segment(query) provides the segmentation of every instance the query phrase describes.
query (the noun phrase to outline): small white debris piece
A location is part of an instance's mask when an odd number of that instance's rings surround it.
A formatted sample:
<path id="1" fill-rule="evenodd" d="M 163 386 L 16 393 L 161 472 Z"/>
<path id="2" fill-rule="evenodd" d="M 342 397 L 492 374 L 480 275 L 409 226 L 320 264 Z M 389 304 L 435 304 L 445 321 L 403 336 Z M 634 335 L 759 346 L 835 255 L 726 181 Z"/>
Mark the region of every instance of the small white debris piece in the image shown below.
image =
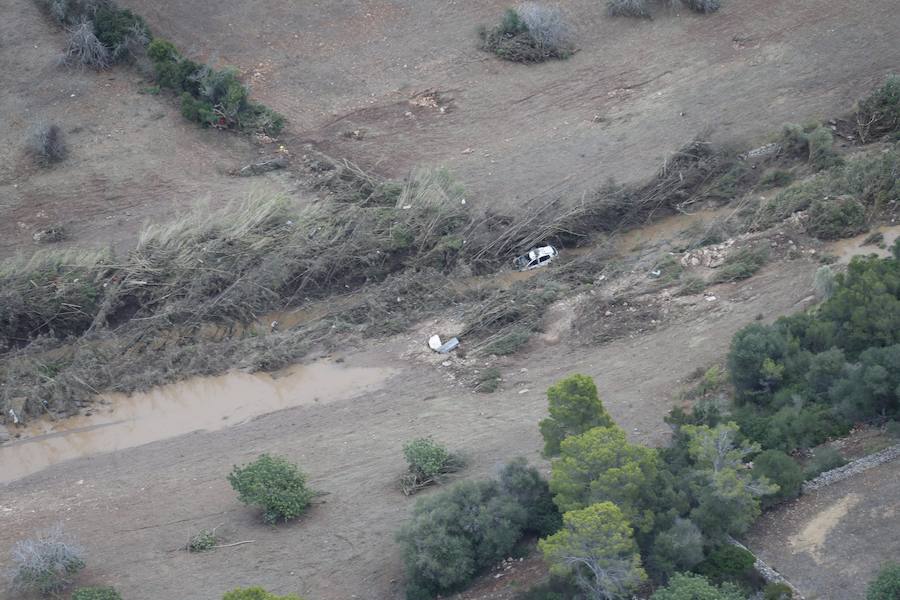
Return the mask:
<path id="1" fill-rule="evenodd" d="M 428 341 L 428 345 L 433 351 L 437 351 L 442 345 L 441 339 L 440 339 L 439 335 L 432 335 Z"/>

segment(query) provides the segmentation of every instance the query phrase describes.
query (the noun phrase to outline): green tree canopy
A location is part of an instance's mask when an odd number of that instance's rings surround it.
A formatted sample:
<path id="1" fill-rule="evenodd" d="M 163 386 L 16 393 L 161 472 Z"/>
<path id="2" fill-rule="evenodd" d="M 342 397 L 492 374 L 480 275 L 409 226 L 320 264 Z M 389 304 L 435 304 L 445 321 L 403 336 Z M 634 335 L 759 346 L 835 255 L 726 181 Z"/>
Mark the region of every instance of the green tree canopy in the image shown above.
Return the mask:
<path id="1" fill-rule="evenodd" d="M 835 323 L 835 343 L 852 358 L 867 348 L 875 346 L 887 346 L 900 343 L 900 262 L 899 258 L 883 259 L 872 257 L 856 257 L 850 263 L 845 274 L 837 275 L 837 288 L 833 296 L 821 306 L 819 319 Z"/>
<path id="2" fill-rule="evenodd" d="M 469 582 L 480 569 L 494 564 L 506 556 L 521 536 L 528 518 L 528 512 L 511 495 L 504 493 L 497 481 L 464 481 L 456 484 L 445 491 L 420 500 L 416 505 L 412 519 L 401 530 L 398 536 L 402 549 L 410 582 L 408 587 L 433 593 L 450 590 Z"/>
<path id="3" fill-rule="evenodd" d="M 755 457 L 753 461 L 753 473 L 772 481 L 780 489 L 774 494 L 762 497 L 763 506 L 770 506 L 782 501 L 797 497 L 800 493 L 801 486 L 804 480 L 803 470 L 797 462 L 785 453 L 777 450 L 766 450 Z"/>
<path id="4" fill-rule="evenodd" d="M 875 579 L 870 582 L 867 589 L 866 600 L 897 600 L 900 596 L 900 563 L 888 563 L 879 571 Z"/>
<path id="5" fill-rule="evenodd" d="M 676 518 L 671 527 L 657 534 L 653 542 L 648 563 L 654 572 L 663 576 L 667 577 L 678 571 L 689 570 L 704 560 L 704 538 L 698 526 L 688 519 Z"/>
<path id="6" fill-rule="evenodd" d="M 595 427 L 608 427 L 614 424 L 599 398 L 596 386 L 591 378 L 584 375 L 574 374 L 558 382 L 547 390 L 549 405 L 549 417 L 540 422 L 539 427 L 545 442 L 544 452 L 545 456 L 556 456 L 560 450 L 560 444 L 565 437 L 582 433 Z"/>
<path id="7" fill-rule="evenodd" d="M 708 537 L 719 538 L 727 534 L 736 535 L 744 533 L 760 513 L 759 497 L 777 492 L 778 488 L 764 477 L 756 477 L 743 461 L 746 457 L 759 451 L 759 445 L 745 442 L 738 442 L 739 430 L 735 423 L 731 422 L 714 427 L 686 425 L 680 431 L 686 436 L 688 451 L 692 461 L 691 476 L 695 506 L 691 513 L 691 518 Z"/>
<path id="8" fill-rule="evenodd" d="M 577 584 L 594 600 L 612 600 L 625 597 L 646 579 L 646 574 L 642 568 L 637 546 L 632 536 L 632 530 L 621 510 L 611 502 L 601 502 L 582 509 L 568 512 L 563 516 L 563 527 L 559 532 L 539 542 L 539 546 L 554 573 L 574 576 Z"/>
<path id="9" fill-rule="evenodd" d="M 642 531 L 651 531 L 654 519 L 652 509 L 654 497 L 653 486 L 657 479 L 659 468 L 659 459 L 655 450 L 627 442 L 624 431 L 615 426 L 609 427 L 596 427 L 581 434 L 568 437 L 561 443 L 560 456 L 553 464 L 550 488 L 554 495 L 554 501 L 562 512 L 580 509 L 598 502 L 611 501 L 621 509 L 631 523 Z"/>
<path id="10" fill-rule="evenodd" d="M 672 577 L 668 585 L 658 590 L 651 596 L 651 600 L 746 600 L 746 596 L 735 586 L 727 584 L 717 587 L 709 582 L 704 576 L 686 573 L 679 573 Z"/>

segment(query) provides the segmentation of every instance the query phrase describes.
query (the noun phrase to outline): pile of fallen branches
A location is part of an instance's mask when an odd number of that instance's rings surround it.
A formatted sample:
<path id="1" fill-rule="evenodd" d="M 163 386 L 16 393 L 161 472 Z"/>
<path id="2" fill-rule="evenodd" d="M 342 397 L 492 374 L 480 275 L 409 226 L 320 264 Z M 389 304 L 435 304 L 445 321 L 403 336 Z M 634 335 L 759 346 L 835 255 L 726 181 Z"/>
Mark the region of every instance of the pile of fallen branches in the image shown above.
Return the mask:
<path id="1" fill-rule="evenodd" d="M 733 165 L 734 161 L 715 149 L 707 140 L 696 139 L 669 157 L 650 182 L 635 188 L 625 188 L 611 183 L 574 204 L 560 197 L 555 197 L 514 219 L 492 215 L 475 225 L 470 237 L 476 240 L 467 254 L 467 259 L 475 265 L 493 264 L 543 243 L 552 243 L 563 246 L 577 246 L 596 233 L 610 233 L 638 225 L 655 218 L 683 210 L 696 199 L 699 193 Z"/>
<path id="2" fill-rule="evenodd" d="M 255 199 L 218 211 L 198 211 L 172 225 L 148 227 L 133 250 L 120 258 L 107 253 L 41 253 L 30 259 L 0 264 L 0 353 L 7 354 L 0 364 L 0 406 L 25 397 L 25 412 L 32 415 L 46 411 L 64 414 L 98 391 L 133 391 L 195 375 L 217 374 L 228 369 L 271 370 L 292 363 L 316 345 L 333 344 L 337 334 L 364 337 L 396 333 L 434 312 L 455 309 L 466 324 L 461 334 L 479 342 L 469 347 L 500 353 L 516 350 L 539 326 L 544 310 L 565 291 L 590 282 L 603 273 L 612 250 L 605 245 L 554 270 L 554 281 L 544 274 L 508 289 L 472 290 L 458 286 L 459 275 L 473 271 L 494 272 L 515 255 L 542 242 L 573 246 L 599 232 L 610 232 L 676 209 L 723 171 L 727 163 L 704 142 L 694 142 L 671 158 L 652 181 L 636 190 L 608 187 L 572 206 L 555 199 L 514 219 L 493 214 L 475 222 L 467 212 L 463 193 L 443 171 L 418 171 L 402 184 L 381 181 L 348 163 L 326 165 L 322 170 L 331 199 L 300 208 L 283 198 Z M 296 328 L 259 337 L 234 325 L 255 322 L 269 312 L 334 296 L 339 293 L 349 299 L 317 320 Z M 210 324 L 227 329 L 229 340 L 207 335 Z"/>
<path id="3" fill-rule="evenodd" d="M 42 334 L 63 338 L 129 322 L 158 328 L 187 327 L 206 322 L 250 322 L 267 311 L 371 283 L 410 267 L 450 270 L 464 247 L 459 234 L 471 223 L 460 193 L 444 172 L 418 172 L 403 185 L 392 207 L 366 203 L 320 203 L 297 209 L 284 198 L 253 199 L 222 211 L 198 212 L 175 223 L 146 229 L 135 248 L 120 260 L 107 255 L 80 255 L 44 253 L 29 261 L 17 261 L 0 266 L 0 338 L 7 348 L 19 346 Z"/>

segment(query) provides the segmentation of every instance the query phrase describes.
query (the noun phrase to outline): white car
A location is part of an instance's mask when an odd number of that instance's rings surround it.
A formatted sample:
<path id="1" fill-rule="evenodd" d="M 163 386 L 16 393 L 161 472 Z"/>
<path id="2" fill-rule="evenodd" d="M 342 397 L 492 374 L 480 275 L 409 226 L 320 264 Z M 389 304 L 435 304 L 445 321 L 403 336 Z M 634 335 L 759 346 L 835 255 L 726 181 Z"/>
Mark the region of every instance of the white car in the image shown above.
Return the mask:
<path id="1" fill-rule="evenodd" d="M 515 258 L 513 262 L 516 269 L 520 271 L 525 271 L 544 266 L 557 257 L 559 253 L 555 247 L 548 245 L 531 249 L 527 254 Z"/>

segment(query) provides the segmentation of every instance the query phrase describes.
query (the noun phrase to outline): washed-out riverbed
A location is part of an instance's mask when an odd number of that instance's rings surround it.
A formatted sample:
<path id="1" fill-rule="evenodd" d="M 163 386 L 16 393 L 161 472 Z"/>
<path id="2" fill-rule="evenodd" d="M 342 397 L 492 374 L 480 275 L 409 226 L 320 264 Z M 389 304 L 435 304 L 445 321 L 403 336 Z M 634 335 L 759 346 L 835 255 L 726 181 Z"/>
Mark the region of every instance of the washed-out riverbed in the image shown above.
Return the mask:
<path id="1" fill-rule="evenodd" d="M 233 372 L 218 376 L 194 378 L 131 395 L 117 394 L 101 394 L 94 408 L 87 414 L 56 421 L 41 420 L 29 425 L 19 439 L 0 447 L 0 483 L 15 480 L 65 460 L 124 449 L 200 430 L 212 431 L 244 422 L 260 415 L 295 406 L 344 400 L 379 386 L 394 373 L 393 369 L 377 367 L 355 367 L 324 360 L 270 374 Z"/>

